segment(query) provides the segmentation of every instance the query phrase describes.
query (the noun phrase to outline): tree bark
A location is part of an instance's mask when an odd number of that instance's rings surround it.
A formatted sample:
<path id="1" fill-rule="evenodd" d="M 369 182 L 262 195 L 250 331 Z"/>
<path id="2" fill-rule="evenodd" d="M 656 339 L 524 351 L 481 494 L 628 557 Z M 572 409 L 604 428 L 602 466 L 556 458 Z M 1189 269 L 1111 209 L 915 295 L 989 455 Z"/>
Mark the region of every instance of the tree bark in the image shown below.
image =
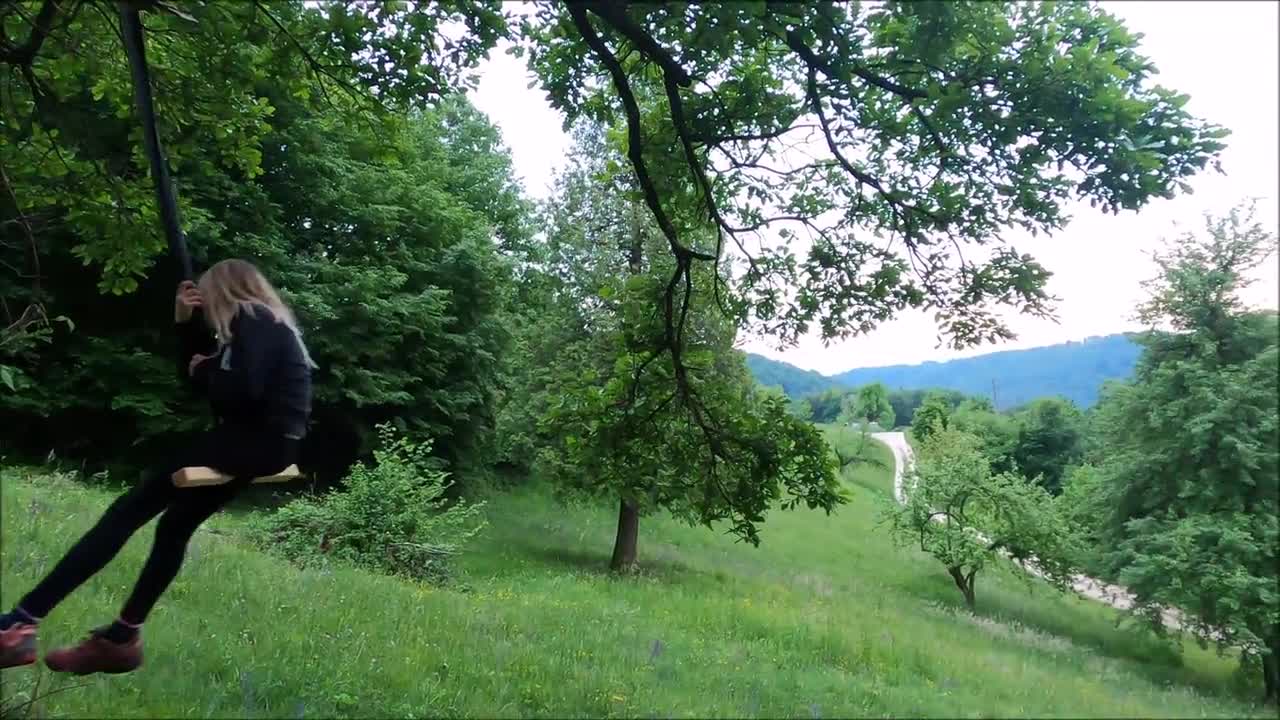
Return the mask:
<path id="1" fill-rule="evenodd" d="M 1262 669 L 1264 677 L 1264 703 L 1268 702 L 1280 704 L 1280 627 L 1276 633 L 1269 645 L 1270 653 L 1262 657 Z"/>
<path id="2" fill-rule="evenodd" d="M 637 557 L 639 511 L 637 506 L 623 498 L 620 503 L 616 539 L 610 566 L 613 572 L 627 572 L 635 566 Z M 643 273 L 643 236 L 637 207 L 630 205 L 630 244 L 627 248 L 629 273 L 634 276 Z"/>
<path id="3" fill-rule="evenodd" d="M 620 503 L 616 539 L 610 566 L 611 570 L 618 572 L 629 571 L 636 564 L 639 514 L 637 506 L 623 499 Z"/>
<path id="4" fill-rule="evenodd" d="M 1264 703 L 1280 701 L 1280 691 L 1277 687 L 1280 682 L 1280 663 L 1274 653 L 1263 657 L 1262 660 L 1264 679 Z"/>
<path id="5" fill-rule="evenodd" d="M 962 593 L 964 597 L 967 606 L 970 611 L 974 611 L 976 606 L 976 599 L 974 591 L 974 576 L 973 572 L 966 576 L 959 567 L 947 568 L 955 583 Z"/>

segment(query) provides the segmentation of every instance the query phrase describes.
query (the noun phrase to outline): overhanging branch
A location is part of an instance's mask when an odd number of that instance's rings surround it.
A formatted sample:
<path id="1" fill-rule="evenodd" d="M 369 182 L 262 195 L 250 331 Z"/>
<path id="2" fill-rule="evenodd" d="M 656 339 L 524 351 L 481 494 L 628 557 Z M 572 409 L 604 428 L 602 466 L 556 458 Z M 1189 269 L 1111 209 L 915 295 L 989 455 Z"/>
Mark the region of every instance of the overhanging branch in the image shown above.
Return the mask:
<path id="1" fill-rule="evenodd" d="M 643 156 L 644 140 L 641 125 L 641 117 L 637 102 L 625 72 L 616 58 L 593 28 L 582 6 L 576 3 L 569 5 L 569 12 L 575 26 L 589 47 L 610 73 L 614 85 L 623 103 L 628 125 L 628 156 L 642 189 L 646 203 L 649 207 L 677 258 L 686 257 L 709 261 L 717 259 L 712 255 L 695 251 L 681 244 L 674 226 L 663 208 Z"/>
<path id="2" fill-rule="evenodd" d="M 587 3 L 577 2 L 571 4 L 584 6 L 605 21 L 640 50 L 647 57 L 660 65 L 665 75 L 669 75 L 680 87 L 687 87 L 692 83 L 691 78 L 681 64 L 677 61 L 647 32 L 632 21 L 627 15 L 623 5 L 610 2 L 599 2 Z"/>
<path id="3" fill-rule="evenodd" d="M 34 60 L 46 38 L 52 29 L 53 23 L 61 8 L 62 3 L 74 3 L 78 0 L 45 0 L 33 21 L 31 33 L 26 41 L 22 45 L 15 47 L 9 46 L 5 40 L 6 47 L 0 50 L 0 60 L 11 64 L 29 66 Z"/>

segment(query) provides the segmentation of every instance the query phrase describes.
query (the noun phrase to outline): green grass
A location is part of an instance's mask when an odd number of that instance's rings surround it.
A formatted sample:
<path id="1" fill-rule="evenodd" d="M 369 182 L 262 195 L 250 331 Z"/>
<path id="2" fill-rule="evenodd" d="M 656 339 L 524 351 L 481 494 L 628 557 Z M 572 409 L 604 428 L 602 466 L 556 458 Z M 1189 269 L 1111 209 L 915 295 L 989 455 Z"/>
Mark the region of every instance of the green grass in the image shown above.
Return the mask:
<path id="1" fill-rule="evenodd" d="M 838 424 L 819 424 L 827 442 L 846 458 L 858 455 L 862 460 L 845 469 L 844 479 L 852 485 L 885 497 L 892 497 L 894 458 L 892 453 L 887 446 L 868 438 L 864 443 L 859 432 Z"/>
<path id="2" fill-rule="evenodd" d="M 801 511 L 771 515 L 759 549 L 736 543 L 721 532 L 687 527 L 660 516 L 641 521 L 641 575 L 619 579 L 604 573 L 614 529 L 612 508 L 561 508 L 540 487 L 525 487 L 489 499 L 490 526 L 463 564 L 464 577 L 455 588 L 436 589 L 350 569 L 302 571 L 236 541 L 241 519 L 223 514 L 195 538 L 187 566 L 145 629 L 149 663 L 133 675 L 89 678 L 86 685 L 49 698 L 37 709 L 49 717 L 311 717 L 366 716 L 745 717 L 749 716 L 1164 717 L 1268 715 L 1233 684 L 1233 663 L 1192 647 L 1183 655 L 1133 630 L 1116 628 L 1112 610 L 1035 586 L 1033 594 L 1009 572 L 978 579 L 979 615 L 968 615 L 945 573 L 928 557 L 894 548 L 877 522 L 892 468 L 860 464 L 847 479 L 853 501 L 835 514 Z M 111 495 L 68 480 L 8 470 L 3 473 L 3 602 L 7 607 L 96 519 Z M 151 536 L 144 528 L 114 563 L 65 602 L 42 627 L 44 646 L 74 640 L 85 630 L 111 618 L 136 576 Z M 37 669 L 6 670 L 3 689 L 11 697 L 41 678 L 45 689 L 75 684 Z"/>

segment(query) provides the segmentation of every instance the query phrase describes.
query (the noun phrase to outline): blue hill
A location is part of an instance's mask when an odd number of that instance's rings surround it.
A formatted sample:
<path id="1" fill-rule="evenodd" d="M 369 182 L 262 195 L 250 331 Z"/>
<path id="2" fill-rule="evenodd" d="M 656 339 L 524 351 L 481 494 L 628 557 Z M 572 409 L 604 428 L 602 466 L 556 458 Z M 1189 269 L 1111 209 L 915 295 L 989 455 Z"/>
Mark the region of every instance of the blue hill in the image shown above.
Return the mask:
<path id="1" fill-rule="evenodd" d="M 1128 379 L 1143 349 L 1127 334 L 1116 334 L 1037 348 L 1003 351 L 972 357 L 939 362 L 854 369 L 830 377 L 756 355 L 747 356 L 748 365 L 760 384 L 781 386 L 790 397 L 800 397 L 830 388 L 853 387 L 880 381 L 891 389 L 952 389 L 968 394 L 992 398 L 999 409 L 1014 407 L 1039 397 L 1058 395 L 1068 398 L 1082 408 L 1094 404 L 1105 380 Z"/>

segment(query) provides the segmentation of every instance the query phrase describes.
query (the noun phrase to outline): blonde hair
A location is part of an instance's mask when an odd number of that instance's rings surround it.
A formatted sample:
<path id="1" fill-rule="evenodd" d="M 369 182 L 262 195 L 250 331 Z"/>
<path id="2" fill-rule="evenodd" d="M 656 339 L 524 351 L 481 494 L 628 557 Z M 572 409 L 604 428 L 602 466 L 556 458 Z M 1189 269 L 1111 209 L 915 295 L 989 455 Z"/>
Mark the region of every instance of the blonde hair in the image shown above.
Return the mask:
<path id="1" fill-rule="evenodd" d="M 276 322 L 283 323 L 292 331 L 300 346 L 305 360 L 312 367 L 316 367 L 309 354 L 295 316 L 263 274 L 252 263 L 239 259 L 228 259 L 216 263 L 203 273 L 197 283 L 203 302 L 203 311 L 208 322 L 217 335 L 219 347 L 229 344 L 232 338 L 231 323 L 238 313 L 244 312 L 251 317 L 256 314 L 254 304 L 265 306 Z"/>

